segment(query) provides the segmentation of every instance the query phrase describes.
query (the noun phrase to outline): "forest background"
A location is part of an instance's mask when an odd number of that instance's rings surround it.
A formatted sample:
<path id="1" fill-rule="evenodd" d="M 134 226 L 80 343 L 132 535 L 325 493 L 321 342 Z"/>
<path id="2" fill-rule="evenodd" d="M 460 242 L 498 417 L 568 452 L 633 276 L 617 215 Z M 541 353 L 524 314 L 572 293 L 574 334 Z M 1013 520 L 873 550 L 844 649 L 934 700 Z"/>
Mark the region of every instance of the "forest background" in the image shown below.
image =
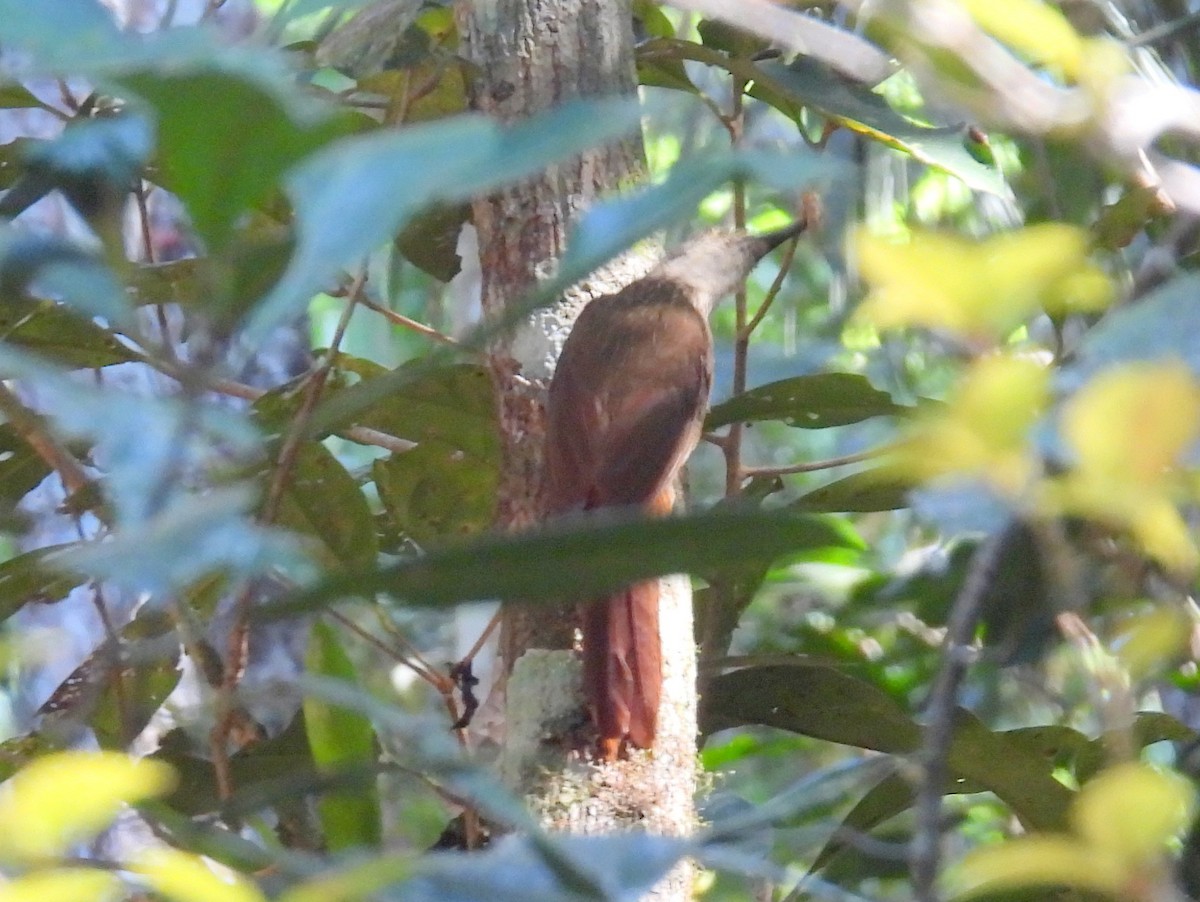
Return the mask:
<path id="1" fill-rule="evenodd" d="M 1200 435 L 1200 283 L 1193 272 L 1200 210 L 1200 13 L 1187 2 L 903 0 L 775 5 L 761 0 L 578 0 L 127 3 L 0 1 L 0 498 L 4 499 L 0 602 L 7 669 L 0 737 L 0 899 L 527 899 L 690 898 L 694 890 L 715 899 L 1178 898 L 1200 894 L 1194 791 L 1197 764 L 1196 443 Z M 808 233 L 770 256 L 712 319 L 719 363 L 707 438 L 689 466 L 687 512 L 657 523 L 626 515 L 537 525 L 539 410 L 550 363 L 581 303 L 642 271 L 660 250 L 709 225 L 763 230 L 808 215 Z M 509 678 L 506 706 L 486 601 L 511 600 L 500 646 L 513 660 L 578 600 L 633 579 L 679 573 L 665 626 L 676 641 L 668 695 L 676 744 L 606 769 L 567 754 L 580 721 L 569 648 L 526 658 L 542 669 Z M 563 689 L 563 700 L 519 695 L 529 685 Z"/>

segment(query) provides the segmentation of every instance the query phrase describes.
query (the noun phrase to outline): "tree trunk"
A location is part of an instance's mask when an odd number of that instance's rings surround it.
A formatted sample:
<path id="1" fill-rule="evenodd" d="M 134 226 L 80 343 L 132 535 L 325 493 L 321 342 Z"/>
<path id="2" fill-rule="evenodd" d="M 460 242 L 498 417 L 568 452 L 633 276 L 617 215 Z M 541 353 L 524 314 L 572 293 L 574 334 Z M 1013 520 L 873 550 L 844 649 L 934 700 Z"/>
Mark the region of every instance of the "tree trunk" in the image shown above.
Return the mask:
<path id="1" fill-rule="evenodd" d="M 690 589 L 685 579 L 664 580 L 661 616 L 665 681 L 657 747 L 648 754 L 603 767 L 599 780 L 591 767 L 568 759 L 567 744 L 546 744 L 544 736 L 563 736 L 582 716 L 579 661 L 572 649 L 578 621 L 574 608 L 506 608 L 501 643 L 508 675 L 505 774 L 516 790 L 534 801 L 548 827 L 586 833 L 608 832 L 635 824 L 651 831 L 679 835 L 692 830 L 696 756 L 695 672 Z M 473 89 L 475 107 L 502 122 L 516 121 L 576 98 L 634 94 L 636 86 L 629 0 L 484 0 L 473 5 L 464 22 L 465 52 L 481 73 Z M 561 164 L 524 183 L 476 202 L 473 209 L 483 275 L 482 300 L 485 315 L 497 315 L 552 271 L 576 218 L 596 199 L 644 176 L 644 155 L 640 136 L 632 136 Z M 489 359 L 498 399 L 504 454 L 498 521 L 501 528 L 520 529 L 540 520 L 545 390 L 559 352 L 576 315 L 590 299 L 616 290 L 646 272 L 652 260 L 630 253 L 569 291 L 561 304 L 535 314 L 517 334 L 491 348 Z M 691 898 L 691 871 L 680 867 L 654 895 L 665 900 Z M 563 792 L 564 784 L 575 785 L 577 792 Z"/>

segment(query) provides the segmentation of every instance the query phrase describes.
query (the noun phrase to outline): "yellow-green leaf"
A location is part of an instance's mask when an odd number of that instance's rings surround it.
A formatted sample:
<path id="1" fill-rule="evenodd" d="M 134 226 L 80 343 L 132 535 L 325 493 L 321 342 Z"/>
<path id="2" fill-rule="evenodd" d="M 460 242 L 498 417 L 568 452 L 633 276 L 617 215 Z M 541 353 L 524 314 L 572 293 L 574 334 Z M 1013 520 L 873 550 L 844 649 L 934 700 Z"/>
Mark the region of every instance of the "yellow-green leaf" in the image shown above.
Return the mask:
<path id="1" fill-rule="evenodd" d="M 302 885 L 294 887 L 279 897 L 278 902 L 357 902 L 388 886 L 399 882 L 410 876 L 413 870 L 413 863 L 411 859 L 395 855 L 372 858 L 351 866 L 339 872 L 321 875 Z"/>
<path id="2" fill-rule="evenodd" d="M 1076 830 L 1092 847 L 1096 856 L 1130 872 L 1161 855 L 1166 843 L 1185 829 L 1191 821 L 1196 797 L 1190 783 L 1174 773 L 1161 772 L 1140 763 L 1127 763 L 1106 770 L 1085 785 L 1071 809 L 1071 820 Z"/>
<path id="3" fill-rule="evenodd" d="M 65 868 L 32 873 L 0 886 L 0 902 L 103 902 L 116 899 L 121 886 L 120 880 L 113 874 L 94 869 L 74 868 Z"/>
<path id="4" fill-rule="evenodd" d="M 141 856 L 131 869 L 142 876 L 157 893 L 175 902 L 266 902 L 265 896 L 252 884 L 240 876 L 228 871 L 219 875 L 198 856 L 173 849 L 153 849 Z"/>
<path id="5" fill-rule="evenodd" d="M 1028 431 L 1041 414 L 1048 397 L 1048 372 L 1034 360 L 998 355 L 980 359 L 967 370 L 945 407 L 917 418 L 907 440 L 897 447 L 896 466 L 900 472 L 924 481 L 951 474 L 979 476 L 1007 495 L 1021 494 L 1036 473 L 1036 463 L 1028 445 Z"/>
<path id="6" fill-rule="evenodd" d="M 162 763 L 111 752 L 60 752 L 37 759 L 13 776 L 0 794 L 0 856 L 12 860 L 48 858 L 61 854 L 73 843 L 89 838 L 108 825 L 123 805 L 163 794 L 175 784 L 173 771 Z"/>
<path id="7" fill-rule="evenodd" d="M 905 243 L 890 242 L 861 230 L 854 237 L 854 249 L 862 276 L 872 289 L 857 316 L 881 329 L 913 326 L 946 329 L 974 339 L 998 340 L 1040 308 L 1052 312 L 1099 309 L 1111 302 L 1114 288 L 1101 270 L 1087 260 L 1088 238 L 1085 231 L 1065 224 L 1045 223 L 979 240 L 933 232 L 915 231 Z"/>
<path id="8" fill-rule="evenodd" d="M 1119 366 L 1097 376 L 1064 406 L 1062 434 L 1076 456 L 1074 470 L 1045 487 L 1044 500 L 1051 512 L 1065 512 L 1092 517 L 1128 530 L 1144 550 L 1173 571 L 1190 573 L 1200 562 L 1200 558 L 1186 526 L 1175 505 L 1175 498 L 1186 493 L 1187 479 L 1176 467 L 1179 458 L 1200 436 L 1200 389 L 1182 362 Z"/>
<path id="9" fill-rule="evenodd" d="M 1125 875 L 1121 867 L 1080 840 L 1065 836 L 1040 835 L 1016 839 L 999 844 L 976 849 L 966 855 L 952 873 L 950 879 L 958 898 L 1034 885 L 1063 885 L 1110 894 L 1118 893 Z"/>
<path id="10" fill-rule="evenodd" d="M 1179 607 L 1163 606 L 1139 615 L 1126 624 L 1114 643 L 1114 651 L 1133 680 L 1138 681 L 1151 677 L 1176 664 L 1188 650 L 1195 624 L 1191 617 Z"/>
<path id="11" fill-rule="evenodd" d="M 1033 62 L 1049 67 L 1057 73 L 1071 79 L 1077 78 L 1083 62 L 1084 44 L 1079 35 L 1060 11 L 1038 0 L 1007 0 L 1003 3 L 997 3 L 992 0 L 959 0 L 982 29 Z"/>

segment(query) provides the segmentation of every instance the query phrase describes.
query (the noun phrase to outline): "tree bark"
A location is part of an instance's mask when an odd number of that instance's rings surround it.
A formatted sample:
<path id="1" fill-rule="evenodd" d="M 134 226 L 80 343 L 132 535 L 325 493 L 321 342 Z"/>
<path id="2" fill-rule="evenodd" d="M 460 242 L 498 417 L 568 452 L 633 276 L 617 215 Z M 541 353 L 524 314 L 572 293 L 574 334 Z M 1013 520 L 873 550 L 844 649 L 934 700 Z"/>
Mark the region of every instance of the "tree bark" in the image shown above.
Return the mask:
<path id="1" fill-rule="evenodd" d="M 652 831 L 680 835 L 693 829 L 696 748 L 695 671 L 690 589 L 685 579 L 664 580 L 662 622 L 665 683 L 657 748 L 613 765 L 585 765 L 567 750 L 571 743 L 547 744 L 542 737 L 567 734 L 582 718 L 579 662 L 573 648 L 578 620 L 574 607 L 524 609 L 518 605 L 506 606 L 500 646 L 508 675 L 506 741 L 503 770 L 513 787 L 533 801 L 547 827 L 597 834 L 636 825 Z M 463 18 L 465 53 L 479 68 L 472 99 L 475 108 L 503 122 L 516 121 L 574 99 L 636 93 L 631 11 L 628 0 L 479 0 Z M 521 184 L 478 201 L 473 206 L 483 278 L 482 302 L 485 315 L 497 315 L 552 271 L 576 219 L 596 199 L 645 176 L 644 153 L 639 134 L 562 163 Z M 645 273 L 653 261 L 641 254 L 623 256 L 569 291 L 559 305 L 536 313 L 524 327 L 492 347 L 489 362 L 496 390 L 504 455 L 497 524 L 503 529 L 519 529 L 541 520 L 545 391 L 556 359 L 576 315 L 590 299 L 612 292 Z M 656 899 L 690 899 L 691 871 L 682 867 L 655 892 Z M 580 791 L 563 792 L 568 783 Z"/>

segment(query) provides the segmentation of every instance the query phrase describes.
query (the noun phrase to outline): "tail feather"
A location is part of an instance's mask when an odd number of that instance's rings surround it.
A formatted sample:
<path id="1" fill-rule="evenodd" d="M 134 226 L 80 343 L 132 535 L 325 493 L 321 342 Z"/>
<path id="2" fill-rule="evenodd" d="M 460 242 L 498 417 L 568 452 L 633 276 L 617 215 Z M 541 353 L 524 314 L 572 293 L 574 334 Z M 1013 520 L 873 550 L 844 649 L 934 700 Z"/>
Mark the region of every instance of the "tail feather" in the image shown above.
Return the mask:
<path id="1" fill-rule="evenodd" d="M 602 743 L 614 747 L 625 741 L 637 748 L 650 748 L 656 734 L 662 679 L 661 644 L 659 630 L 659 588 L 657 580 L 637 583 L 613 595 L 587 603 L 583 612 L 583 657 L 585 694 Z"/>

